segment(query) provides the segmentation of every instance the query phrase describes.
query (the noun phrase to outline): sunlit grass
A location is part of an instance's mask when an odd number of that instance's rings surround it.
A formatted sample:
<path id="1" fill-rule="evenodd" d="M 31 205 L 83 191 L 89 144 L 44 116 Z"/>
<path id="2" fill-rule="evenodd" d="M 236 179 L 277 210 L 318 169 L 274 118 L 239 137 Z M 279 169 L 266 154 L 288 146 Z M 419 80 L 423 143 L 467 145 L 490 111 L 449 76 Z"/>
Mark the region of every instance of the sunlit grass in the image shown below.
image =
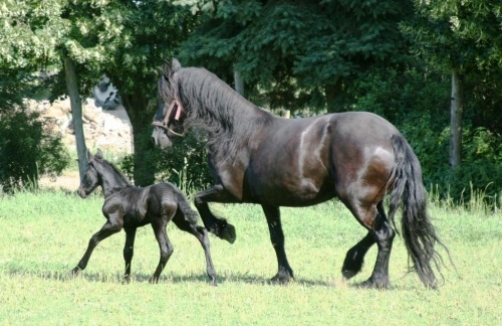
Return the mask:
<path id="1" fill-rule="evenodd" d="M 270 286 L 266 281 L 275 274 L 277 265 L 263 214 L 259 205 L 213 205 L 214 210 L 234 224 L 237 230 L 237 241 L 232 245 L 211 236 L 213 260 L 217 271 L 219 287 L 211 287 L 206 280 L 204 255 L 199 243 L 191 236 L 169 225 L 168 234 L 176 250 L 156 286 L 147 283 L 158 262 L 159 250 L 150 226 L 138 230 L 132 269 L 132 282 L 128 285 L 122 285 L 124 233 L 115 235 L 101 243 L 96 249 L 86 270 L 76 278 L 69 277 L 68 271 L 75 266 L 84 252 L 90 237 L 105 221 L 101 214 L 102 197 L 92 196 L 85 200 L 60 191 L 20 192 L 14 196 L 0 196 L 0 325 L 133 325 L 154 324 L 207 325 L 379 325 L 497 325 L 502 323 L 502 260 L 500 253 L 502 246 L 502 215 L 480 209 L 457 209 L 432 205 L 431 210 L 439 235 L 450 250 L 456 269 L 450 265 L 444 270 L 439 291 L 425 290 L 415 274 L 408 274 L 408 258 L 401 238 L 396 238 L 390 264 L 391 290 L 363 290 L 352 285 L 369 278 L 377 252 L 374 247 L 368 254 L 363 272 L 348 283 L 343 281 L 340 272 L 346 251 L 365 235 L 365 231 L 341 204 L 333 202 L 309 208 L 284 208 L 282 212 L 288 257 L 295 272 L 295 281 L 286 286 Z"/>

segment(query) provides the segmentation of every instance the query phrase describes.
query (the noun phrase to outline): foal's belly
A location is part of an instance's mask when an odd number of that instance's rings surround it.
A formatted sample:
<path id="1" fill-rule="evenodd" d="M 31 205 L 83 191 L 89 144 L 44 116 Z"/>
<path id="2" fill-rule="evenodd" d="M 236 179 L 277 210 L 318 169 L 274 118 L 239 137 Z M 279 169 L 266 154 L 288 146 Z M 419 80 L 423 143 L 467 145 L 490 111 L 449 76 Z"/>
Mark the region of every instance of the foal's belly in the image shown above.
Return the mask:
<path id="1" fill-rule="evenodd" d="M 124 217 L 124 227 L 140 227 L 151 223 L 151 219 L 148 215 L 148 213 L 146 216 L 142 216 L 139 212 L 133 212 L 135 211 L 131 212 L 128 212 Z"/>

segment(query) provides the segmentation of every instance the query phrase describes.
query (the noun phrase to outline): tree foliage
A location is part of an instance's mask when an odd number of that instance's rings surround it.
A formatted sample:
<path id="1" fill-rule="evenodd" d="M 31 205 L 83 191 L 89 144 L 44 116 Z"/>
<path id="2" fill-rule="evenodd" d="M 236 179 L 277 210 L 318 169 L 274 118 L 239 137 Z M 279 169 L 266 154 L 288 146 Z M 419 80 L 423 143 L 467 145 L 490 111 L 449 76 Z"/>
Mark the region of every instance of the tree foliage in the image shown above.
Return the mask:
<path id="1" fill-rule="evenodd" d="M 330 111 L 346 109 L 350 100 L 342 98 L 345 91 L 362 72 L 372 65 L 394 66 L 402 64 L 406 59 L 406 44 L 399 31 L 398 24 L 412 14 L 412 3 L 408 1 L 350 1 L 346 0 L 318 1 L 261 1 L 257 0 L 241 1 L 197 1 L 198 7 L 202 15 L 201 23 L 181 48 L 180 57 L 190 64 L 202 65 L 216 72 L 227 81 L 231 80 L 233 68 L 238 70 L 247 84 L 254 90 L 254 99 L 275 107 L 301 108 L 308 106 L 325 110 L 327 102 Z"/>
<path id="2" fill-rule="evenodd" d="M 428 62 L 431 67 L 449 74 L 452 70 L 456 70 L 462 75 L 464 82 L 465 108 L 467 121 L 472 121 L 476 126 L 489 127 L 492 131 L 502 132 L 502 119 L 500 113 L 500 104 L 502 100 L 502 94 L 500 90 L 500 82 L 502 75 L 502 7 L 494 1 L 487 0 L 475 1 L 448 0 L 440 1 L 421 1 L 415 0 L 416 14 L 412 19 L 403 24 L 403 31 L 412 39 L 414 53 Z"/>
<path id="3" fill-rule="evenodd" d="M 134 179 L 137 184 L 142 185 L 154 183 L 154 169 L 152 164 L 147 158 L 150 150 L 149 145 L 141 135 L 149 129 L 157 106 L 156 99 L 156 81 L 158 77 L 158 68 L 173 56 L 173 51 L 180 42 L 185 39 L 193 23 L 194 17 L 186 7 L 175 5 L 170 1 L 112 1 L 74 1 L 68 6 L 65 17 L 73 22 L 72 39 L 64 45 L 70 54 L 80 65 L 81 69 L 86 69 L 106 74 L 118 89 L 133 127 L 134 143 Z M 86 72 L 87 76 L 93 75 Z"/>

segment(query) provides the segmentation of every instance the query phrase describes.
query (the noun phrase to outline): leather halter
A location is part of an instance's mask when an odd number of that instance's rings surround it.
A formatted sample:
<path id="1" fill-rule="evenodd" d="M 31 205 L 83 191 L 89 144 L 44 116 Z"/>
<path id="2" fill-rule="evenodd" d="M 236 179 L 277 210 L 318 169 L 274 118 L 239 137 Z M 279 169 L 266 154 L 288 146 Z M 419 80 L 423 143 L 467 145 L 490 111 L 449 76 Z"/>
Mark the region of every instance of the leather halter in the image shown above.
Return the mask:
<path id="1" fill-rule="evenodd" d="M 151 125 L 156 126 L 164 129 L 175 135 L 180 137 L 184 136 L 184 133 L 178 133 L 169 128 L 170 117 L 173 110 L 173 109 L 177 110 L 175 112 L 174 120 L 179 121 L 180 116 L 182 111 L 183 111 L 183 106 L 182 106 L 176 91 L 174 91 L 174 98 L 169 107 L 162 121 L 154 121 Z"/>

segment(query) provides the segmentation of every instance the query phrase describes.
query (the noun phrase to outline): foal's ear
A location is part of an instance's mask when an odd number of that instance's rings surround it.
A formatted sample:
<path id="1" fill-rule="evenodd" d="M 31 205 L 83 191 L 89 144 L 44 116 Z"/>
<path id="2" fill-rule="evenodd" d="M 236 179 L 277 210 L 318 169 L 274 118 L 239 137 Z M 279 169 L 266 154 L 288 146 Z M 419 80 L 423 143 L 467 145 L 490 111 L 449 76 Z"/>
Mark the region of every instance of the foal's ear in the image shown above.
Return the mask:
<path id="1" fill-rule="evenodd" d="M 103 159 L 103 154 L 101 150 L 99 149 L 98 149 L 95 155 L 95 157 L 99 159 Z"/>
<path id="2" fill-rule="evenodd" d="M 86 151 L 86 158 L 89 163 L 93 158 L 93 155 L 92 154 L 89 150 L 88 148 Z"/>

